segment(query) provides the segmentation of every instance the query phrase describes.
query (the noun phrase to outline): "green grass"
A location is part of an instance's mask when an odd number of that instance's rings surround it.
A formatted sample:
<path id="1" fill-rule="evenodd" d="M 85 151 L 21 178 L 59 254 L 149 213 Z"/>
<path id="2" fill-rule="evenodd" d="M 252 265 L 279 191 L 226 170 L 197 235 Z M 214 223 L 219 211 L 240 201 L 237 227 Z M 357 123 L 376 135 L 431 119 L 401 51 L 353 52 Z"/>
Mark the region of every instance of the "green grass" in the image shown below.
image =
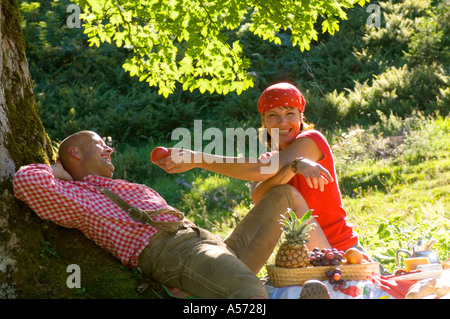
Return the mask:
<path id="1" fill-rule="evenodd" d="M 370 159 L 374 154 L 369 151 L 353 158 L 344 165 L 338 165 L 338 170 L 343 181 L 343 200 L 350 219 L 360 234 L 364 245 L 375 254 L 380 254 L 393 257 L 397 248 L 407 248 L 421 237 L 425 239 L 436 239 L 439 243 L 434 247 L 442 259 L 448 258 L 449 239 L 450 195 L 450 118 L 437 117 L 433 118 L 418 115 L 403 122 L 403 143 L 396 145 L 397 151 L 376 160 Z M 366 145 L 363 141 L 355 142 L 354 146 L 369 150 L 374 149 L 371 141 Z M 388 236 L 380 230 L 380 225 L 388 225 L 396 231 L 389 231 Z M 369 136 L 374 137 L 372 131 L 378 131 L 372 128 L 364 132 Z M 396 266 L 391 262 L 385 265 L 391 269 Z M 376 135 L 378 141 L 383 139 L 383 135 Z"/>

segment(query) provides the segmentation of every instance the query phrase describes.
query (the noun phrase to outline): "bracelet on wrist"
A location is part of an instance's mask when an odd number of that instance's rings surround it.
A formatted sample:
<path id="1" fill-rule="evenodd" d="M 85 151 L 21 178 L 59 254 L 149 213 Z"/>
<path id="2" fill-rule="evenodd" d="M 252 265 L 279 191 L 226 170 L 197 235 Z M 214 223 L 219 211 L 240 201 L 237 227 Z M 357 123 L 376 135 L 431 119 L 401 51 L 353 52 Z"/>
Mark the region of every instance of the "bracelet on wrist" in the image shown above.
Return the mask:
<path id="1" fill-rule="evenodd" d="M 297 165 L 299 160 L 300 162 L 303 158 L 304 157 L 299 157 L 295 159 L 291 164 L 291 168 L 294 174 L 298 174 Z"/>

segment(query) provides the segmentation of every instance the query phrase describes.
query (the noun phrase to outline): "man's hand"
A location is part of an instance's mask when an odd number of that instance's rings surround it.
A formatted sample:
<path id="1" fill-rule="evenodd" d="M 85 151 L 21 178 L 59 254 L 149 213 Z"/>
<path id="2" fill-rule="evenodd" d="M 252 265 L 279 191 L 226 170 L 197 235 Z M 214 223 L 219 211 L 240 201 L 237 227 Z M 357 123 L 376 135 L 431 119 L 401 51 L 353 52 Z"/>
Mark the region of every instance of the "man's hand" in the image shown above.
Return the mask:
<path id="1" fill-rule="evenodd" d="M 318 187 L 322 192 L 324 189 L 324 185 L 334 181 L 329 171 L 319 164 L 310 160 L 303 158 L 297 162 L 297 170 L 298 174 L 302 174 L 304 176 L 309 187 L 317 189 Z"/>
<path id="2" fill-rule="evenodd" d="M 73 181 L 73 179 L 71 175 L 63 168 L 62 164 L 58 161 L 58 162 L 52 165 L 51 166 L 55 178 L 67 181 Z"/>

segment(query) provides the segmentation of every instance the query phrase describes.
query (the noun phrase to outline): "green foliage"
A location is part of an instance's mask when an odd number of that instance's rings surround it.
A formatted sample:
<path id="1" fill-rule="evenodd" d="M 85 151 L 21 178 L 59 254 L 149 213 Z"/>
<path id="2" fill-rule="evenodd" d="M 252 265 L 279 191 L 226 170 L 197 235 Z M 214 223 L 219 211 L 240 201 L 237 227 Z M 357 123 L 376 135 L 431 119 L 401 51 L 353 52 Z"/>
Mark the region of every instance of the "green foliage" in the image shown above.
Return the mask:
<path id="1" fill-rule="evenodd" d="M 354 4 L 352 0 L 328 1 L 300 1 L 285 0 L 267 1 L 206 0 L 202 1 L 186 0 L 171 1 L 163 0 L 124 0 L 120 1 L 104 0 L 78 0 L 77 3 L 83 8 L 84 31 L 88 36 L 90 45 L 100 46 L 104 42 L 110 43 L 114 42 L 117 46 L 131 49 L 134 54 L 127 59 L 123 66 L 126 71 L 153 86 L 159 86 L 159 93 L 166 97 L 174 92 L 177 83 L 181 83 L 184 90 L 199 89 L 202 94 L 207 91 L 226 94 L 234 91 L 238 94 L 254 85 L 252 78 L 247 72 L 251 62 L 244 54 L 240 41 L 228 35 L 244 25 L 254 34 L 264 39 L 279 45 L 281 41 L 279 34 L 280 30 L 289 31 L 292 45 L 299 46 L 302 51 L 310 48 L 310 42 L 317 39 L 317 33 L 314 26 L 321 17 L 322 32 L 333 34 L 339 30 L 339 21 L 348 18 L 345 9 L 351 8 Z M 361 7 L 366 0 L 359 0 Z"/>
<path id="2" fill-rule="evenodd" d="M 388 269 L 393 270 L 404 265 L 397 265 L 396 258 L 398 249 L 404 249 L 412 251 L 412 246 L 421 238 L 425 242 L 428 240 L 436 240 L 436 243 L 432 246 L 431 250 L 437 253 L 441 261 L 446 259 L 448 256 L 450 237 L 448 230 L 450 226 L 449 219 L 442 216 L 442 212 L 436 212 L 433 207 L 430 208 L 424 205 L 423 210 L 414 214 L 412 220 L 405 221 L 403 215 L 394 214 L 387 217 L 380 217 L 368 223 L 371 225 L 377 225 L 376 232 L 367 235 L 364 239 L 363 244 L 373 252 L 374 256 L 380 259 Z"/>
<path id="3" fill-rule="evenodd" d="M 446 93 L 439 88 L 448 87 L 450 83 L 450 78 L 445 70 L 436 64 L 434 64 L 411 68 L 406 65 L 399 67 L 390 67 L 385 72 L 380 75 L 374 75 L 374 79 L 371 86 L 355 83 L 355 87 L 345 97 L 342 92 L 338 95 L 336 91 L 327 96 L 336 106 L 339 101 L 338 112 L 344 122 L 361 122 L 371 117 L 367 122 L 380 121 L 380 114 L 386 115 L 392 113 L 396 115 L 412 114 L 415 111 L 433 112 L 439 110 L 444 112 L 448 111 L 448 105 L 439 105 L 435 102 L 446 97 Z"/>

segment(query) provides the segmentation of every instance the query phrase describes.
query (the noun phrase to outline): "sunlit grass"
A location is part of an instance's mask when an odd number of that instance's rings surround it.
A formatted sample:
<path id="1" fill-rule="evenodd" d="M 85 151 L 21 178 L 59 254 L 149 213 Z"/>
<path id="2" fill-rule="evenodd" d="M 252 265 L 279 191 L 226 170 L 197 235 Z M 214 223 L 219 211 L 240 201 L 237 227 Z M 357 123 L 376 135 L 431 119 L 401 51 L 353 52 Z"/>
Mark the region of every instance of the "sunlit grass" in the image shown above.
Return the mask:
<path id="1" fill-rule="evenodd" d="M 450 139 L 449 128 L 450 118 L 438 117 L 434 119 L 418 116 L 414 119 L 416 123 L 415 129 L 409 129 L 405 136 L 401 149 L 395 156 L 388 156 L 378 160 L 366 159 L 367 154 L 354 157 L 351 166 L 347 165 L 340 167 L 340 172 L 343 180 L 348 182 L 343 184 L 343 202 L 351 221 L 360 235 L 362 242 L 371 253 L 394 257 L 397 248 L 408 248 L 417 241 L 419 237 L 426 239 L 434 239 L 438 241 L 434 248 L 439 254 L 441 258 L 448 258 L 448 250 L 450 239 L 449 227 L 450 207 Z M 380 230 L 380 225 L 388 225 L 397 231 L 390 231 L 388 236 Z M 391 269 L 396 266 L 392 261 L 385 263 Z M 367 144 L 361 148 L 369 149 L 371 145 Z M 372 140 L 368 137 L 366 141 Z"/>

